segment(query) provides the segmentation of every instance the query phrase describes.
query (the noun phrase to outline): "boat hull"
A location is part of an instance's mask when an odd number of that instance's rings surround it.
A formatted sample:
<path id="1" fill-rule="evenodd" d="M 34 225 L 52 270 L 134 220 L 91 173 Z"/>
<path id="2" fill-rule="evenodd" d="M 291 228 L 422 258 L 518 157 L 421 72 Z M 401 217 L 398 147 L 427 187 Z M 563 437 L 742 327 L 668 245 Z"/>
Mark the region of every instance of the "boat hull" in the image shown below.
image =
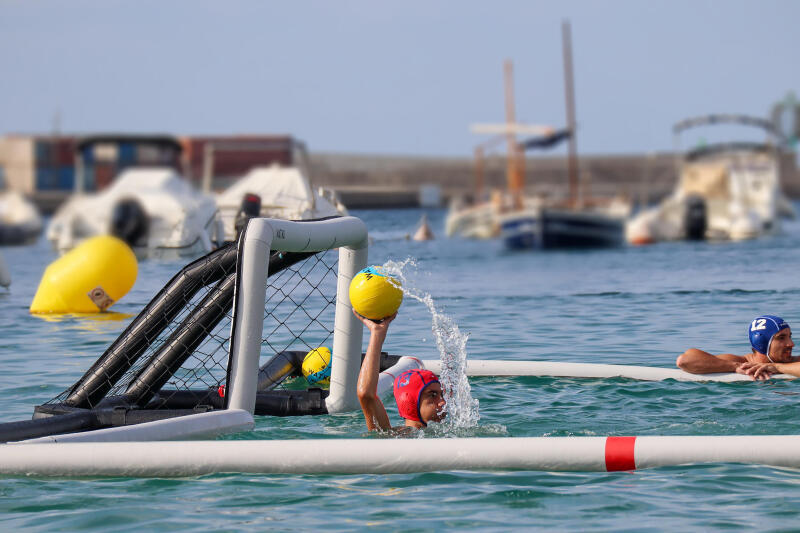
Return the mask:
<path id="1" fill-rule="evenodd" d="M 35 243 L 42 231 L 42 227 L 23 224 L 9 225 L 11 224 L 0 224 L 0 246 L 17 245 L 25 245 Z"/>
<path id="2" fill-rule="evenodd" d="M 501 219 L 501 235 L 507 248 L 514 250 L 533 249 L 589 248 L 620 246 L 623 242 L 624 228 L 622 219 L 596 212 L 589 212 L 555 209 L 542 209 L 506 215 Z"/>

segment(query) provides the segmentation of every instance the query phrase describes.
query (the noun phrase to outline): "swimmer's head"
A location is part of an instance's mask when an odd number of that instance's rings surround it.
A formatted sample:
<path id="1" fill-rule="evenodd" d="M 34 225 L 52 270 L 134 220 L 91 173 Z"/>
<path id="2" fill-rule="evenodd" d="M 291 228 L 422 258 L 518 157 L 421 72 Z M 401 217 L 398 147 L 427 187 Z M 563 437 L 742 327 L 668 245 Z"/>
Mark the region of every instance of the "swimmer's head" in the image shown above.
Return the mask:
<path id="1" fill-rule="evenodd" d="M 751 323 L 749 329 L 749 338 L 752 349 L 756 352 L 766 355 L 769 360 L 773 362 L 781 362 L 790 360 L 791 356 L 791 349 L 794 345 L 791 340 L 791 332 L 788 331 L 781 335 L 778 334 L 784 330 L 789 330 L 790 326 L 782 318 L 772 315 L 762 315 L 754 319 Z M 774 348 L 781 348 L 770 353 L 771 346 L 777 334 L 782 339 L 781 345 Z"/>
<path id="2" fill-rule="evenodd" d="M 407 420 L 425 425 L 430 421 L 440 421 L 444 417 L 443 408 L 445 403 L 442 394 L 441 386 L 437 377 L 432 371 L 421 369 L 410 369 L 400 374 L 394 381 L 394 394 L 400 416 Z"/>

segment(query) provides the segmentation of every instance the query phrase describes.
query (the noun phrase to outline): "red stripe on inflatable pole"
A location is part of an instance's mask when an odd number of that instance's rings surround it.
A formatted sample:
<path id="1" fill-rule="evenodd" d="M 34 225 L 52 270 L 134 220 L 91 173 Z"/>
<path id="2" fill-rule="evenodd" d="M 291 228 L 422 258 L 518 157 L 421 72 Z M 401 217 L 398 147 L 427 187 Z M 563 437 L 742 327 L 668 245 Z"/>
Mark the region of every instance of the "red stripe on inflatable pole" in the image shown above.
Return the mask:
<path id="1" fill-rule="evenodd" d="M 634 451 L 636 436 L 626 436 L 624 437 L 607 437 L 605 449 L 605 458 L 607 471 L 624 471 L 636 469 Z"/>

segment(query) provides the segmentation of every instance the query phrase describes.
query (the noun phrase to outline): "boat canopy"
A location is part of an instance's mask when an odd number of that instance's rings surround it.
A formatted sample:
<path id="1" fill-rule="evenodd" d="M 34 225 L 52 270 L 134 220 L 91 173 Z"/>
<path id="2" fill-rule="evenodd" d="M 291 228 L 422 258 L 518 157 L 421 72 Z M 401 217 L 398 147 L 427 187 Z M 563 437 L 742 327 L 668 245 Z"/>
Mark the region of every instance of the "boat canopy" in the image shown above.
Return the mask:
<path id="1" fill-rule="evenodd" d="M 151 135 L 141 134 L 97 134 L 79 138 L 75 146 L 76 151 L 82 151 L 85 147 L 100 143 L 121 144 L 145 144 L 169 147 L 173 149 L 180 154 L 183 148 L 177 137 L 166 134 L 155 134 Z"/>
<path id="2" fill-rule="evenodd" d="M 684 157 L 688 161 L 693 161 L 708 157 L 716 156 L 718 154 L 736 152 L 770 153 L 771 149 L 769 145 L 761 143 L 747 142 L 728 142 L 701 146 L 687 152 Z"/>
<path id="3" fill-rule="evenodd" d="M 737 124 L 758 127 L 763 129 L 777 138 L 783 140 L 783 135 L 776 127 L 772 121 L 763 118 L 737 114 L 710 114 L 706 115 L 684 119 L 673 126 L 673 133 L 677 135 L 683 131 L 692 128 L 705 125 L 728 124 Z"/>

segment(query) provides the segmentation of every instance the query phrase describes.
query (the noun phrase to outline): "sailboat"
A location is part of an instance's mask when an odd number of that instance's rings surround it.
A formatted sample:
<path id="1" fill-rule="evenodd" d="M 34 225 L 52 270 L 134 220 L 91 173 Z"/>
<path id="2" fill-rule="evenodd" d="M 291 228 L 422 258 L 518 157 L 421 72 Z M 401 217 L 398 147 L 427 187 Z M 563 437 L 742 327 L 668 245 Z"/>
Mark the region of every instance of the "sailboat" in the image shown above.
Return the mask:
<path id="1" fill-rule="evenodd" d="M 483 239 L 494 238 L 500 236 L 500 216 L 507 212 L 540 207 L 542 199 L 536 196 L 525 196 L 524 191 L 524 153 L 516 139 L 516 135 L 534 135 L 540 147 L 552 146 L 564 138 L 565 132 L 557 132 L 551 126 L 518 123 L 515 119 L 513 88 L 513 67 L 510 59 L 504 62 L 504 84 L 506 116 L 506 122 L 501 124 L 476 124 L 471 127 L 472 133 L 493 135 L 487 140 L 475 146 L 475 192 L 471 203 L 457 198 L 452 202 L 445 220 L 445 229 L 447 236 L 461 236 L 466 238 Z M 495 189 L 487 196 L 484 185 L 484 168 L 486 152 L 503 142 L 507 143 L 506 174 L 506 191 Z"/>
<path id="2" fill-rule="evenodd" d="M 579 196 L 578 183 L 578 162 L 576 142 L 576 130 L 570 24 L 565 20 L 562 29 L 567 117 L 567 128 L 560 132 L 552 132 L 547 136 L 531 139 L 519 145 L 514 144 L 514 151 L 521 154 L 527 149 L 552 146 L 562 140 L 568 140 L 569 145 L 568 154 L 569 196 L 567 202 L 557 203 L 541 202 L 537 205 L 525 206 L 521 200 L 515 201 L 514 208 L 498 216 L 501 237 L 508 249 L 578 248 L 618 246 L 624 244 L 624 222 L 630 208 L 628 203 L 620 199 L 605 201 Z M 518 163 L 514 173 L 521 182 L 522 173 Z M 522 189 L 521 184 L 513 189 L 518 196 Z M 513 157 L 510 161 L 523 161 L 523 157 Z"/>

